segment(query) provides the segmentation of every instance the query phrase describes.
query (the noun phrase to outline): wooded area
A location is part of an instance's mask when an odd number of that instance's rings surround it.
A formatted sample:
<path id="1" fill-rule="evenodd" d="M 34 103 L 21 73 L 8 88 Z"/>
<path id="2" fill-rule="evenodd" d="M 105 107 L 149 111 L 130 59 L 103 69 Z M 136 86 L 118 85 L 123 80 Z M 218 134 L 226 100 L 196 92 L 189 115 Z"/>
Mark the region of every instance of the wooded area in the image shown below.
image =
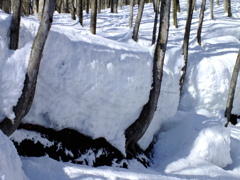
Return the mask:
<path id="1" fill-rule="evenodd" d="M 152 70 L 153 74 L 153 81 L 149 97 L 149 101 L 144 105 L 140 114 L 133 124 L 127 128 L 125 132 L 126 142 L 125 150 L 128 157 L 137 157 L 137 154 L 143 152 L 139 151 L 137 143 L 144 134 L 150 125 L 157 107 L 159 96 L 161 92 L 161 87 L 163 72 L 164 59 L 167 48 L 169 25 L 171 15 L 173 19 L 173 25 L 178 29 L 177 14 L 180 10 L 181 1 L 176 0 L 103 0 L 31 0 L 0 0 L 0 8 L 7 13 L 12 13 L 12 21 L 10 33 L 10 39 L 9 48 L 13 50 L 18 49 L 20 23 L 22 15 L 29 16 L 32 14 L 37 14 L 38 18 L 41 22 L 33 44 L 23 89 L 22 94 L 18 101 L 17 105 L 13 108 L 16 117 L 12 120 L 7 118 L 0 123 L 0 129 L 9 137 L 18 127 L 24 117 L 30 109 L 34 96 L 37 83 L 37 79 L 43 51 L 53 19 L 54 10 L 60 13 L 70 13 L 73 20 L 78 20 L 81 26 L 84 26 L 84 19 L 83 12 L 91 14 L 90 33 L 97 34 L 96 30 L 97 24 L 97 15 L 104 9 L 109 8 L 110 13 L 117 13 L 124 6 L 129 6 L 129 28 L 133 28 L 132 40 L 138 41 L 138 33 L 140 28 L 142 15 L 144 11 L 144 7 L 145 3 L 153 3 L 155 14 L 154 24 L 152 34 L 152 43 L 155 47 Z M 192 18 L 194 11 L 196 0 L 188 0 L 187 16 L 183 41 L 182 54 L 184 65 L 182 68 L 182 75 L 179 81 L 180 95 L 184 85 L 188 64 L 188 57 L 189 39 L 191 30 Z M 239 69 L 239 54 L 234 71 L 229 94 L 230 98 L 227 105 L 227 121 L 230 122 L 231 111 L 233 100 Z M 201 47 L 201 30 L 204 25 L 204 13 L 206 5 L 206 0 L 202 0 L 201 12 L 199 19 L 199 26 L 197 34 L 197 42 Z M 232 17 L 230 0 L 224 0 L 225 10 L 229 17 Z M 211 13 L 211 18 L 214 19 L 213 0 L 210 1 Z M 138 6 L 138 12 L 136 17 L 133 16 L 133 7 Z M 172 5 L 172 15 L 169 13 Z M 157 25 L 159 28 L 157 31 Z"/>

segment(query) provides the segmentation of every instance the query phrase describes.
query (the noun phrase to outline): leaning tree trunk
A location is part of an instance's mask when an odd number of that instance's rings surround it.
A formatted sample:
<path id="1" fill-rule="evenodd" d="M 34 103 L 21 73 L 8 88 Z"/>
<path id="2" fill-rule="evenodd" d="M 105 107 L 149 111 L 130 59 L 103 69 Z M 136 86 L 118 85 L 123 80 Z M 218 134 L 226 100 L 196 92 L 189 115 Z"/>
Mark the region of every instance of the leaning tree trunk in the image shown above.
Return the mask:
<path id="1" fill-rule="evenodd" d="M 158 19 L 159 10 L 160 0 L 155 0 L 155 4 L 154 2 L 155 6 L 155 16 L 153 29 L 152 40 L 152 45 L 155 44 L 156 38 L 157 25 Z"/>
<path id="2" fill-rule="evenodd" d="M 126 140 L 126 152 L 128 156 L 134 156 L 136 155 L 135 146 L 137 142 L 145 133 L 151 122 L 157 107 L 158 100 L 160 93 L 162 79 L 163 73 L 163 67 L 166 48 L 167 44 L 169 27 L 170 12 L 171 0 L 162 0 L 161 2 L 160 21 L 159 30 L 156 48 L 155 50 L 153 66 L 153 82 L 151 92 L 150 90 L 149 100 L 144 106 L 139 117 L 132 125 L 127 128 L 125 132 Z"/>
<path id="3" fill-rule="evenodd" d="M 129 22 L 129 28 L 132 28 L 133 16 L 133 10 L 134 4 L 134 0 L 130 0 L 130 9 Z"/>
<path id="4" fill-rule="evenodd" d="M 187 72 L 188 56 L 188 51 L 189 41 L 191 26 L 192 17 L 193 13 L 193 6 L 194 8 L 193 0 L 188 0 L 188 15 L 186 23 L 184 36 L 183 45 L 183 51 L 184 65 L 182 69 L 182 77 L 181 75 L 179 86 L 180 84 L 180 97 L 182 93 L 182 88 L 185 80 L 186 70 Z"/>
<path id="5" fill-rule="evenodd" d="M 20 26 L 20 22 L 21 8 L 22 0 L 15 0 L 15 3 L 14 1 L 12 8 L 13 6 L 13 13 L 11 26 L 10 33 L 10 47 L 8 47 L 12 50 L 14 50 L 18 49 L 19 35 Z"/>
<path id="6" fill-rule="evenodd" d="M 90 30 L 92 34 L 96 34 L 96 30 L 97 18 L 97 0 L 92 0 L 91 3 L 91 15 L 90 26 Z"/>
<path id="7" fill-rule="evenodd" d="M 201 46 L 201 36 L 203 21 L 204 17 L 204 13 L 206 4 L 206 0 L 202 0 L 201 9 L 199 17 L 199 21 L 197 33 L 197 41 L 200 46 Z"/>
<path id="8" fill-rule="evenodd" d="M 227 127 L 229 122 L 230 122 L 231 116 L 231 112 L 233 107 L 233 103 L 235 92 L 238 76 L 240 68 L 240 50 L 239 50 L 237 58 L 233 71 L 231 80 L 229 89 L 228 98 L 226 106 L 225 115 L 227 118 L 227 124 L 226 122 L 225 127 Z"/>
<path id="9" fill-rule="evenodd" d="M 35 92 L 40 63 L 41 62 L 42 54 L 47 37 L 50 30 L 51 25 L 53 17 L 54 10 L 55 4 L 55 0 L 46 0 L 45 5 L 44 11 L 38 32 L 34 40 L 31 53 L 27 71 L 26 73 L 24 85 L 21 96 L 18 100 L 17 105 L 13 107 L 13 110 L 15 114 L 15 116 L 14 120 L 13 120 L 6 118 L 0 123 L 0 128 L 3 132 L 5 135 L 10 136 L 18 127 L 21 121 L 26 115 L 29 111 L 31 107 L 33 100 Z"/>
<path id="10" fill-rule="evenodd" d="M 138 8 L 138 12 L 135 23 L 133 33 L 132 39 L 137 42 L 138 38 L 138 33 L 140 26 L 141 21 L 144 8 L 144 0 L 140 0 L 140 3 Z"/>

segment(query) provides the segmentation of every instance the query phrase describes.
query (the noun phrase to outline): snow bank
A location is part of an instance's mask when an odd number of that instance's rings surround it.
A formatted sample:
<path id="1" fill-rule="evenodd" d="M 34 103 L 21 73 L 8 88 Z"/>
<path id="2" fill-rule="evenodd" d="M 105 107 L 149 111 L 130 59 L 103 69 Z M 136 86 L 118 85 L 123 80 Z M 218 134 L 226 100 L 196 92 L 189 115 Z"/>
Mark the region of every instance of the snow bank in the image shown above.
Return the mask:
<path id="1" fill-rule="evenodd" d="M 0 130 L 0 179 L 3 180 L 12 180 L 17 178 L 19 180 L 25 180 L 27 179 L 22 169 L 22 163 L 13 144 L 10 140 L 11 139 L 7 138 Z"/>
<path id="2" fill-rule="evenodd" d="M 116 147 L 124 152 L 125 144 L 124 130 L 137 119 L 143 106 L 148 100 L 149 92 L 151 87 L 152 75 L 152 58 L 148 50 L 141 48 L 135 42 L 134 45 L 117 42 L 74 29 L 65 28 L 56 23 L 52 28 L 46 43 L 41 64 L 36 92 L 32 108 L 23 122 L 37 124 L 56 129 L 71 128 L 78 130 L 84 134 L 93 137 L 91 138 L 103 137 Z M 27 25 L 31 33 L 31 27 L 36 27 Z"/>

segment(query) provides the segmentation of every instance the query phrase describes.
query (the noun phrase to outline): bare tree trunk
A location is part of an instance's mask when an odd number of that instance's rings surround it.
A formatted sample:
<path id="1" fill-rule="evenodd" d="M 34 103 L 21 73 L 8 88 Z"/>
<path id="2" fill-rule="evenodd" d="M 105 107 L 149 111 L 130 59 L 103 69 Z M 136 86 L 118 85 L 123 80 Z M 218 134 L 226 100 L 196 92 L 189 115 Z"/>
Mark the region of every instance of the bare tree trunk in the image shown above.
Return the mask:
<path id="1" fill-rule="evenodd" d="M 127 128 L 125 132 L 126 140 L 126 154 L 129 156 L 135 156 L 136 154 L 135 148 L 136 144 L 140 138 L 144 135 L 151 122 L 157 107 L 158 100 L 160 93 L 162 79 L 163 71 L 163 67 L 165 54 L 168 38 L 169 25 L 170 15 L 171 0 L 162 0 L 161 4 L 160 19 L 160 23 L 157 43 L 154 56 L 153 69 L 153 82 L 149 97 L 149 101 L 145 104 L 139 117 L 132 125 Z"/>
<path id="2" fill-rule="evenodd" d="M 9 136 L 16 130 L 19 125 L 21 121 L 26 115 L 29 111 L 31 107 L 33 100 L 34 97 L 37 80 L 38 73 L 44 47 L 52 22 L 55 4 L 55 0 L 46 0 L 43 17 L 39 27 L 38 32 L 35 38 L 32 46 L 32 50 L 30 56 L 30 58 L 26 75 L 23 89 L 22 94 L 18 101 L 16 106 L 12 107 L 15 114 L 15 116 L 14 120 L 9 119 L 7 118 L 3 120 L 0 124 L 0 128 L 3 132 L 5 135 Z"/>
<path id="3" fill-rule="evenodd" d="M 13 4 L 13 13 L 11 26 L 10 35 L 10 49 L 14 50 L 18 49 L 19 36 L 20 24 L 21 8 L 22 0 L 15 0 L 15 2 Z"/>
<path id="4" fill-rule="evenodd" d="M 180 95 L 182 92 L 182 88 L 185 80 L 186 70 L 187 72 L 188 57 L 188 53 L 189 39 L 191 27 L 191 24 L 193 12 L 193 6 L 194 8 L 193 0 L 188 0 L 188 13 L 185 29 L 183 44 L 183 51 L 184 65 L 182 69 L 182 77 L 181 75 L 179 86 L 180 84 Z"/>
<path id="5" fill-rule="evenodd" d="M 133 18 L 133 10 L 134 4 L 134 0 L 130 0 L 130 9 L 129 22 L 129 28 L 132 28 Z"/>
<path id="6" fill-rule="evenodd" d="M 111 0 L 111 13 L 118 13 L 118 0 Z"/>
<path id="7" fill-rule="evenodd" d="M 172 7 L 173 21 L 173 25 L 177 28 L 178 28 L 177 17 L 177 4 L 176 0 L 172 0 Z"/>
<path id="8" fill-rule="evenodd" d="M 96 30 L 97 18 L 97 0 L 92 0 L 91 3 L 91 15 L 90 26 L 90 30 L 92 34 L 96 34 Z"/>
<path id="9" fill-rule="evenodd" d="M 97 0 L 98 6 L 97 4 L 98 13 L 101 13 L 101 1 L 103 0 Z"/>
<path id="10" fill-rule="evenodd" d="M 2 9 L 4 12 L 9 14 L 10 12 L 11 5 L 10 0 L 3 0 L 2 3 Z"/>
<path id="11" fill-rule="evenodd" d="M 29 16 L 30 12 L 30 0 L 24 0 L 23 3 L 23 10 L 25 15 L 28 16 Z"/>
<path id="12" fill-rule="evenodd" d="M 200 12 L 199 21 L 197 33 L 197 41 L 200 46 L 201 46 L 201 35 L 203 22 L 205 9 L 206 4 L 206 0 L 202 0 L 201 8 Z"/>
<path id="13" fill-rule="evenodd" d="M 240 50 L 239 50 L 237 58 L 233 71 L 231 80 L 229 90 L 227 104 L 226 103 L 225 117 L 227 117 L 227 124 L 226 122 L 225 127 L 227 127 L 230 121 L 231 117 L 231 110 L 232 112 L 234 98 L 236 86 L 239 72 L 240 68 Z"/>
<path id="14" fill-rule="evenodd" d="M 214 4 L 213 0 L 210 0 L 210 19 L 214 19 L 213 10 L 213 2 Z"/>
<path id="15" fill-rule="evenodd" d="M 231 4 L 231 0 L 227 0 L 227 9 L 228 17 L 232 17 Z"/>
<path id="16" fill-rule="evenodd" d="M 74 0 L 70 0 L 69 3 L 70 10 L 71 16 L 72 19 L 75 20 L 76 20 L 76 14 L 75 16 L 76 12 L 76 9 L 74 5 Z"/>
<path id="17" fill-rule="evenodd" d="M 132 39 L 137 42 L 138 38 L 138 34 L 140 26 L 141 21 L 144 8 L 144 0 L 141 0 L 139 5 L 138 12 L 135 23 L 133 33 Z"/>
<path id="18" fill-rule="evenodd" d="M 81 25 L 82 27 L 83 25 L 83 11 L 82 0 L 77 0 L 78 14 L 79 18 L 79 22 Z"/>
<path id="19" fill-rule="evenodd" d="M 38 12 L 38 4 L 39 4 L 38 0 L 33 0 L 32 5 L 33 3 L 33 14 L 37 14 Z"/>
<path id="20" fill-rule="evenodd" d="M 86 0 L 86 13 L 89 14 L 90 2 L 90 0 Z"/>
<path id="21" fill-rule="evenodd" d="M 38 9 L 38 20 L 41 20 L 42 18 L 44 7 L 45 0 L 39 0 Z"/>
<path id="22" fill-rule="evenodd" d="M 159 10 L 160 0 L 155 0 L 155 16 L 153 29 L 152 40 L 152 45 L 155 44 L 156 38 L 156 34 L 157 28 L 158 18 Z"/>

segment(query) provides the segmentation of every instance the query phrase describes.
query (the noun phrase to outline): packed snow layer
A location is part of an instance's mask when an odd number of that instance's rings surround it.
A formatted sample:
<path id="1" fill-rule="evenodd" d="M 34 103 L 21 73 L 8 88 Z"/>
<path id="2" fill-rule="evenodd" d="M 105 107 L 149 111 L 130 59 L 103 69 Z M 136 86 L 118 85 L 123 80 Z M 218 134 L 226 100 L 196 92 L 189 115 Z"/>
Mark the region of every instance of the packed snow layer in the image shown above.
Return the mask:
<path id="1" fill-rule="evenodd" d="M 17 178 L 19 180 L 27 180 L 27 178 L 25 174 L 22 169 L 22 163 L 18 154 L 15 147 L 8 137 L 6 137 L 0 130 L 0 179 L 3 180 L 12 180 Z"/>

